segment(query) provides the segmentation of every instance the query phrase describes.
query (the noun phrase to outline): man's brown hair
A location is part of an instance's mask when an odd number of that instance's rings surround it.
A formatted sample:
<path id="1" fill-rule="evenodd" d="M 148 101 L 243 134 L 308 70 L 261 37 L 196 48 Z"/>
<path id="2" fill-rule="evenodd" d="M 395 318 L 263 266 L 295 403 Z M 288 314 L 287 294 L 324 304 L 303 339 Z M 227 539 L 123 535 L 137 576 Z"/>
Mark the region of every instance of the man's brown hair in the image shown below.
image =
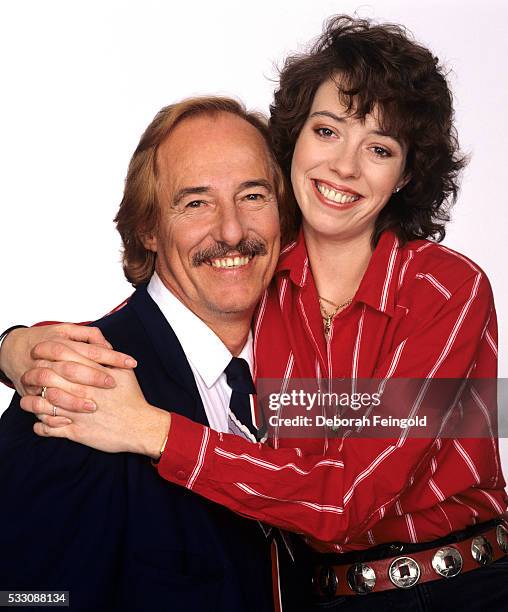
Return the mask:
<path id="1" fill-rule="evenodd" d="M 129 164 L 123 197 L 115 221 L 123 243 L 123 268 L 127 280 L 135 286 L 148 282 L 154 270 L 156 254 L 145 247 L 143 241 L 144 236 L 154 233 L 159 220 L 160 208 L 158 193 L 158 180 L 157 149 L 180 122 L 190 117 L 204 114 L 213 116 L 219 113 L 229 113 L 244 119 L 259 131 L 265 141 L 272 171 L 277 201 L 282 202 L 286 195 L 285 180 L 272 152 L 266 121 L 262 114 L 247 111 L 241 103 L 233 99 L 225 97 L 197 97 L 187 99 L 163 108 L 159 111 L 142 136 Z"/>

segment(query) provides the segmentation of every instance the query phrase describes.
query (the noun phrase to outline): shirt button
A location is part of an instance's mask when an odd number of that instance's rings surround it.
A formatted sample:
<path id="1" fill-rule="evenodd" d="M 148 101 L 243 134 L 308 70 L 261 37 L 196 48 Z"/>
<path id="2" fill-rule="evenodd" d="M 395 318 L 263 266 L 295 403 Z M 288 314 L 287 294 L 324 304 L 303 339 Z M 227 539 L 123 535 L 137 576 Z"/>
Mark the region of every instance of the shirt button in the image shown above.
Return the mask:
<path id="1" fill-rule="evenodd" d="M 176 472 L 176 475 L 177 479 L 181 480 L 185 480 L 187 477 L 186 471 L 180 470 Z"/>

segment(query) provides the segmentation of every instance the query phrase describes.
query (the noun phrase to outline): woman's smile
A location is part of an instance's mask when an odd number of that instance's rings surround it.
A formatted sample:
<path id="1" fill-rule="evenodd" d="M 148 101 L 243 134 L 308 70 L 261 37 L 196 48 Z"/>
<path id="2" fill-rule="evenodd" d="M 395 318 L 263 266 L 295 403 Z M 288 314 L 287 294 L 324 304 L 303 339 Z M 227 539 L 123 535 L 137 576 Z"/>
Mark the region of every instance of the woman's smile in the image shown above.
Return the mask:
<path id="1" fill-rule="evenodd" d="M 340 185 L 331 184 L 330 182 L 316 179 L 311 179 L 312 185 L 314 186 L 318 199 L 325 205 L 337 209 L 346 210 L 360 204 L 363 196 L 350 188 Z"/>

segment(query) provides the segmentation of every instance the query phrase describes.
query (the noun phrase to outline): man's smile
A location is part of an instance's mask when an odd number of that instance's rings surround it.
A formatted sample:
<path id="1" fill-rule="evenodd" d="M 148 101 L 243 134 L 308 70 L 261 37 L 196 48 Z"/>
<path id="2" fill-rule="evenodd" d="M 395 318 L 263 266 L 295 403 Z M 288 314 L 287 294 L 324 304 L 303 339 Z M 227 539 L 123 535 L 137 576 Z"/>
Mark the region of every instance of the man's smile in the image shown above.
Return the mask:
<path id="1" fill-rule="evenodd" d="M 207 263 L 213 267 L 218 268 L 236 268 L 245 266 L 253 259 L 254 255 L 249 256 L 231 256 L 220 258 L 211 259 Z"/>

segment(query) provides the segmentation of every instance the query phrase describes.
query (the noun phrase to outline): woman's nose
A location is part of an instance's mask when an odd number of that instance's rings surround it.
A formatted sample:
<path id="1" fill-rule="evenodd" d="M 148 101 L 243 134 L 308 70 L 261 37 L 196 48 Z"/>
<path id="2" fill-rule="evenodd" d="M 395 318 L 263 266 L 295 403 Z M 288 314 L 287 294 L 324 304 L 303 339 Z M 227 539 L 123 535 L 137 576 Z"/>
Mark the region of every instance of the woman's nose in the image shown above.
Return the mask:
<path id="1" fill-rule="evenodd" d="M 354 178 L 358 177 L 360 170 L 359 152 L 356 146 L 352 146 L 344 143 L 335 150 L 333 155 L 330 160 L 329 164 L 331 169 L 337 173 L 342 178 Z"/>

